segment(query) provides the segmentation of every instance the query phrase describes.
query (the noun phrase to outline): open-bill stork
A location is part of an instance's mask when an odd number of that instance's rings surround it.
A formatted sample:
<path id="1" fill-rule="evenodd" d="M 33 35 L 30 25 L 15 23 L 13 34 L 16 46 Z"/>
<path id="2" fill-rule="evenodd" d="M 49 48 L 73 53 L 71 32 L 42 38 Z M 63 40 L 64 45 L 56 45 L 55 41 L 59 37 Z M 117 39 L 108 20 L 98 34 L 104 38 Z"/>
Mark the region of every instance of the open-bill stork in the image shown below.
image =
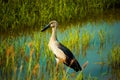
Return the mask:
<path id="1" fill-rule="evenodd" d="M 48 28 L 52 28 L 52 32 L 49 42 L 48 47 L 49 45 L 50 51 L 51 49 L 53 53 L 54 53 L 57 64 L 56 66 L 58 67 L 58 64 L 62 62 L 63 63 L 73 69 L 77 72 L 83 70 L 86 66 L 88 63 L 89 62 L 85 62 L 82 67 L 80 65 L 76 59 L 75 58 L 71 51 L 66 47 L 60 43 L 57 39 L 57 35 L 56 32 L 58 25 L 57 21 L 53 20 L 55 21 L 48 22 L 50 23 L 44 27 L 41 31 L 42 32 L 46 30 Z"/>

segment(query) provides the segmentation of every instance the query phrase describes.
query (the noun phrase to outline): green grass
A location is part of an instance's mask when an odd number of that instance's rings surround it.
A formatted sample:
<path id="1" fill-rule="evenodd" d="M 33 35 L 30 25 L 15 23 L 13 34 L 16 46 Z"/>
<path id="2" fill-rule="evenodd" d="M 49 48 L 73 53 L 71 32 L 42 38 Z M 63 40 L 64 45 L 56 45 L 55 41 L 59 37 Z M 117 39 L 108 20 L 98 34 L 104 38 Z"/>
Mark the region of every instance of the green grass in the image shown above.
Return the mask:
<path id="1" fill-rule="evenodd" d="M 118 79 L 120 78 L 120 68 L 119 70 L 120 66 L 119 68 L 120 62 L 120 45 L 118 46 L 113 46 L 113 48 L 111 52 L 112 54 L 111 58 L 112 60 L 111 59 L 112 64 L 111 62 L 112 72 L 113 76 L 115 76 L 117 80 Z"/>
<path id="2" fill-rule="evenodd" d="M 100 30 L 98 33 L 100 41 L 100 48 L 104 48 L 103 47 L 105 43 L 105 37 L 106 39 L 105 31 L 104 30 Z"/>
<path id="3" fill-rule="evenodd" d="M 90 40 L 90 36 L 88 32 L 83 30 L 83 33 L 81 39 L 82 43 L 81 41 L 82 47 L 82 55 L 85 56 L 86 56 L 86 51 L 89 46 Z"/>
<path id="4" fill-rule="evenodd" d="M 78 19 L 80 22 L 84 22 L 87 20 L 92 21 L 90 20 L 94 21 L 98 20 L 101 16 L 102 20 L 104 18 L 109 20 L 120 19 L 119 16 L 119 9 L 120 1 L 118 0 L 78 0 L 74 1 L 74 0 L 69 1 L 65 0 L 58 1 L 50 0 L 44 1 L 46 0 L 35 0 L 37 1 L 29 0 L 14 0 L 0 0 L 0 27 L 1 27 L 0 31 L 1 35 L 3 32 L 9 32 L 9 34 L 18 33 L 18 31 L 21 32 L 25 32 L 22 30 L 26 29 L 31 30 L 37 30 L 41 28 L 44 25 L 50 21 L 55 19 L 56 20 L 60 23 L 68 24 L 69 23 L 78 22 Z"/>

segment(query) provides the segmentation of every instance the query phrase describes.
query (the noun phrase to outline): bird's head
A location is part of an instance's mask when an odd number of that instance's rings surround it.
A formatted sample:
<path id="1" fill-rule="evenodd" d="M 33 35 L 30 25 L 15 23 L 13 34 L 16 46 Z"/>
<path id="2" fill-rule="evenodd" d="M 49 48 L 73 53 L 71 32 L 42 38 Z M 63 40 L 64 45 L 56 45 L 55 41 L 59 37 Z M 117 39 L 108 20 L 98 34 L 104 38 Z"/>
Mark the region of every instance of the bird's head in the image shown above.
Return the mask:
<path id="1" fill-rule="evenodd" d="M 51 27 L 52 28 L 54 28 L 58 26 L 58 25 L 57 21 L 53 20 L 54 21 L 50 21 L 49 24 L 48 24 L 40 31 L 42 32 Z"/>

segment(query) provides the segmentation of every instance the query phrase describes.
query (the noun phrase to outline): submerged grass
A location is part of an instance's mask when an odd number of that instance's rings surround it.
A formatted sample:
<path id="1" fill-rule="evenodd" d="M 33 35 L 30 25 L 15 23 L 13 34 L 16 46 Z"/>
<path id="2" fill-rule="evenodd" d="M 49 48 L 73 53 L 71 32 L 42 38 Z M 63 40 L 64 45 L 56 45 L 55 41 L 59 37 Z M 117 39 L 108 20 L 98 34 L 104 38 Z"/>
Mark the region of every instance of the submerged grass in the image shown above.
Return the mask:
<path id="1" fill-rule="evenodd" d="M 100 41 L 100 48 L 104 48 L 103 47 L 105 43 L 105 37 L 106 39 L 105 31 L 104 30 L 100 30 L 98 33 Z"/>
<path id="2" fill-rule="evenodd" d="M 116 78 L 116 80 L 120 79 L 120 45 L 118 46 L 114 46 L 111 52 L 112 53 L 112 57 L 110 58 L 112 58 L 111 62 L 113 62 L 111 64 L 113 77 L 111 78 Z"/>
<path id="3" fill-rule="evenodd" d="M 87 31 L 83 31 L 83 33 L 81 39 L 82 43 L 81 41 L 82 47 L 82 55 L 85 56 L 86 56 L 86 51 L 89 46 L 90 40 L 90 36 L 88 32 Z"/>

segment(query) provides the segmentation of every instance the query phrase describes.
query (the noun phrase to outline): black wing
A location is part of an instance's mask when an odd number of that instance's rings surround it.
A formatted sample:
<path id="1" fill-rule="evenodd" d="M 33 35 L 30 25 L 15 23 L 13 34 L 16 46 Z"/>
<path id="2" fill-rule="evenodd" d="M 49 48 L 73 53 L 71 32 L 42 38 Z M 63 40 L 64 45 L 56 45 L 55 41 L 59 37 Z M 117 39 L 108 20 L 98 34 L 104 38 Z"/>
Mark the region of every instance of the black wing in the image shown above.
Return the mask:
<path id="1" fill-rule="evenodd" d="M 66 61 L 63 63 L 70 67 L 74 69 L 76 71 L 82 70 L 81 66 L 80 65 L 76 59 L 75 58 L 71 51 L 66 47 L 60 43 L 59 42 L 58 48 L 60 49 L 65 53 L 66 57 Z"/>
<path id="2" fill-rule="evenodd" d="M 60 43 L 59 42 L 58 48 L 62 50 L 68 58 L 73 59 L 74 57 L 74 56 L 70 50 L 66 47 Z"/>

